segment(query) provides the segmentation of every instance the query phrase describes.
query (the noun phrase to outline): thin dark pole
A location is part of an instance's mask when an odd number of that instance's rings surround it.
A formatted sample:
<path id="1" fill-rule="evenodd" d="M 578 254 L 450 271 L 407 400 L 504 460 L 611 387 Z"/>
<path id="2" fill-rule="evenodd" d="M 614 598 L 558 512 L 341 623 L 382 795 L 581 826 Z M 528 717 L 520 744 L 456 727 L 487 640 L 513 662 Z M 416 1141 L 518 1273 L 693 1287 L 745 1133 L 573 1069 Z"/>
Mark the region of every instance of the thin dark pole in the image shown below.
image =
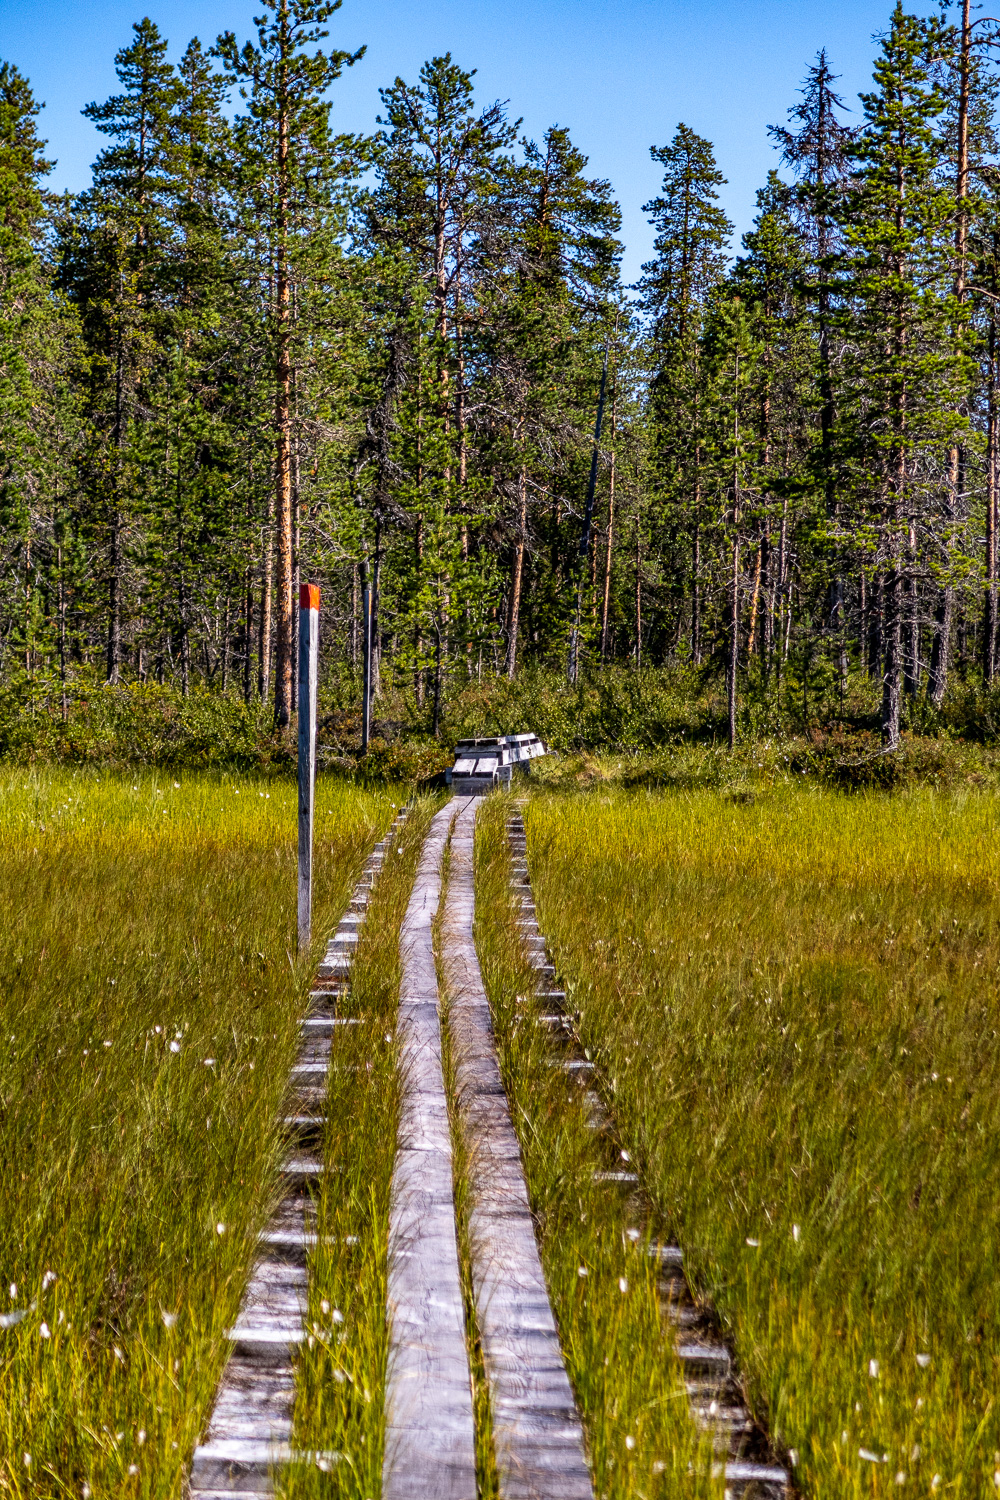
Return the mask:
<path id="1" fill-rule="evenodd" d="M 362 590 L 363 673 L 362 722 L 362 738 L 361 749 L 363 755 L 367 753 L 370 735 L 370 729 L 372 646 L 372 590 L 370 582 L 365 580 Z"/>

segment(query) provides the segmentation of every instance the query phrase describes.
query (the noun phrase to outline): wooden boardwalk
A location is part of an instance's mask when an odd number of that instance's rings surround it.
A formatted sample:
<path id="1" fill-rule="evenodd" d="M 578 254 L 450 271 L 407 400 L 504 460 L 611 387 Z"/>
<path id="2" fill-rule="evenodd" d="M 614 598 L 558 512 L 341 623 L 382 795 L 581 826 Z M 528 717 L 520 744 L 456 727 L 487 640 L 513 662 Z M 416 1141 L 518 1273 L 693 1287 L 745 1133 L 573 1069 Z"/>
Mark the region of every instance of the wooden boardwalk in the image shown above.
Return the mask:
<path id="1" fill-rule="evenodd" d="M 439 906 L 443 857 L 451 824 L 463 804 L 451 802 L 434 817 L 423 849 L 401 935 L 402 979 L 397 1027 L 403 1071 L 403 1094 L 399 1144 L 393 1177 L 390 1234 L 389 1309 L 391 1334 L 382 1500 L 475 1500 L 477 1490 L 471 1385 L 456 1237 L 451 1139 L 442 1063 L 440 1022 L 432 927 Z"/>
<path id="2" fill-rule="evenodd" d="M 474 943 L 473 843 L 478 797 L 459 811 L 452 834 L 449 882 L 442 924 L 443 963 L 449 999 L 448 1023 L 454 1057 L 460 1114 L 469 1149 L 471 1198 L 470 1233 L 474 1294 L 493 1419 L 493 1434 L 501 1496 L 506 1500 L 592 1500 L 593 1492 L 585 1456 L 582 1430 L 565 1366 L 539 1255 L 519 1147 L 500 1074 L 490 1012 Z"/>
<path id="3" fill-rule="evenodd" d="M 273 1471 L 293 1458 L 310 1458 L 322 1465 L 336 1460 L 336 1455 L 294 1453 L 291 1444 L 295 1384 L 294 1353 L 304 1336 L 309 1251 L 316 1242 L 314 1204 L 308 1188 L 320 1180 L 323 1169 L 322 1133 L 331 1037 L 337 1024 L 337 1000 L 346 984 L 373 883 L 381 869 L 386 843 L 407 813 L 402 810 L 384 842 L 375 847 L 318 970 L 318 988 L 313 991 L 292 1076 L 294 1111 L 285 1121 L 290 1153 L 283 1167 L 284 1194 L 260 1241 L 260 1255 L 244 1295 L 236 1325 L 230 1330 L 231 1354 L 220 1381 L 207 1434 L 194 1453 L 190 1474 L 190 1500 L 211 1500 L 234 1493 L 274 1494 Z"/>

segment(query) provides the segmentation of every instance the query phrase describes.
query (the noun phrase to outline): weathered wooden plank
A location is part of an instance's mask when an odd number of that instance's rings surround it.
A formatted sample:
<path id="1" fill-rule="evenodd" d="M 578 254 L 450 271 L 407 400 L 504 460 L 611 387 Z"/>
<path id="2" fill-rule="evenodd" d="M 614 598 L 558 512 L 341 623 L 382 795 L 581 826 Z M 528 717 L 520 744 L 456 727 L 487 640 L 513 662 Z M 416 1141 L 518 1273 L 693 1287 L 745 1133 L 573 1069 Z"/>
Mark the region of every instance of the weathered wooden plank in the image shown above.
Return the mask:
<path id="1" fill-rule="evenodd" d="M 404 1084 L 399 1141 L 393 1177 L 390 1235 L 389 1309 L 391 1326 L 383 1500 L 476 1500 L 473 1412 L 455 1229 L 451 1147 L 442 1064 L 437 984 L 431 926 L 439 904 L 443 853 L 456 808 L 453 802 L 435 816 L 422 851 L 413 890 L 401 932 L 402 981 L 397 1028 Z"/>
<path id="2" fill-rule="evenodd" d="M 314 1200 L 302 1195 L 322 1178 L 322 1155 L 303 1155 L 308 1145 L 319 1145 L 323 1128 L 330 1046 L 335 1027 L 353 1022 L 322 1011 L 335 1003 L 345 984 L 338 983 L 310 992 L 310 1013 L 302 1022 L 302 1040 L 292 1073 L 301 1112 L 284 1117 L 284 1128 L 296 1141 L 297 1154 L 286 1161 L 282 1170 L 284 1193 L 259 1241 L 265 1259 L 258 1264 L 245 1291 L 237 1321 L 229 1333 L 233 1351 L 218 1389 L 206 1438 L 194 1451 L 190 1475 L 190 1500 L 212 1500 L 221 1494 L 242 1493 L 273 1494 L 272 1468 L 293 1459 L 309 1461 L 329 1470 L 340 1458 L 337 1454 L 303 1455 L 290 1449 L 295 1382 L 291 1353 L 304 1340 L 308 1253 L 317 1246 Z M 319 971 L 320 979 L 333 977 L 333 970 L 346 981 L 367 899 L 361 883 L 369 887 L 381 863 L 381 845 L 351 897 L 352 915 L 342 920 Z M 311 1101 L 319 1107 L 313 1115 L 303 1112 Z"/>
<path id="3" fill-rule="evenodd" d="M 538 1252 L 520 1153 L 500 1075 L 489 1009 L 474 944 L 473 838 L 478 801 L 460 811 L 453 832 L 449 888 L 442 926 L 444 964 L 449 993 L 449 1027 L 453 1040 L 460 1105 L 469 1140 L 472 1199 L 470 1231 L 475 1299 L 493 1415 L 493 1431 L 502 1500 L 592 1500 L 592 1487 L 584 1451 L 583 1435 L 565 1367 Z"/>

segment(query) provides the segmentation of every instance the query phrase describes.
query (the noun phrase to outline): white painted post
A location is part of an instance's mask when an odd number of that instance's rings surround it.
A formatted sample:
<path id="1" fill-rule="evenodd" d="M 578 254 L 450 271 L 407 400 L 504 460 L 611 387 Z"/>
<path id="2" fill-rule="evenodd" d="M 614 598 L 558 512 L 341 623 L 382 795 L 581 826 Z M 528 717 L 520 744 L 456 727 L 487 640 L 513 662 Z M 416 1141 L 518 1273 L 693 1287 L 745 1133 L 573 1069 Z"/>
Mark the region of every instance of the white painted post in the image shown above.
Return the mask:
<path id="1" fill-rule="evenodd" d="M 308 947 L 311 937 L 312 876 L 318 661 L 320 589 L 315 585 L 303 583 L 300 587 L 299 614 L 298 743 L 298 948 L 301 953 Z"/>
<path id="2" fill-rule="evenodd" d="M 371 687 L 372 628 L 372 592 L 370 582 L 363 583 L 362 598 L 363 632 L 363 692 L 362 715 L 362 737 L 361 750 L 364 755 L 368 749 L 370 733 Z"/>

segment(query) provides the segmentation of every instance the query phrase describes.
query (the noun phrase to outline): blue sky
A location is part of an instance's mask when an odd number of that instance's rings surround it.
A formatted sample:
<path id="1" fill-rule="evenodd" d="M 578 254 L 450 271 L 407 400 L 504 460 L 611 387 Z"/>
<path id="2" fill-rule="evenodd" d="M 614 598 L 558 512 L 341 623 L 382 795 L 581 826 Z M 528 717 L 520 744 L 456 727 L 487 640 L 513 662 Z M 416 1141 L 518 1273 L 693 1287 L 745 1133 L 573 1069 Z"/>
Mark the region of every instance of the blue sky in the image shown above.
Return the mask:
<path id="1" fill-rule="evenodd" d="M 462 67 L 476 68 L 479 100 L 507 99 L 529 134 L 538 137 L 549 123 L 565 124 L 590 159 L 591 173 L 610 179 L 624 211 L 625 276 L 632 280 L 651 248 L 651 233 L 640 208 L 658 189 L 658 172 L 648 148 L 668 141 L 680 119 L 713 141 L 727 183 L 721 201 L 741 234 L 752 221 L 755 192 L 776 160 L 765 126 L 783 121 L 813 55 L 825 44 L 847 103 L 869 83 L 874 35 L 887 24 L 892 0 L 743 0 L 464 0 L 346 0 L 331 24 L 331 44 L 352 49 L 367 43 L 367 56 L 335 87 L 335 118 L 339 129 L 371 130 L 378 110 L 378 89 L 397 75 L 413 79 L 425 58 L 449 50 Z M 129 40 L 131 23 L 148 12 L 169 39 L 174 59 L 193 34 L 209 44 L 224 28 L 246 37 L 256 7 L 253 0 L 26 0 L 0 0 L 0 57 L 17 63 L 47 106 L 40 122 L 58 164 L 51 184 L 58 189 L 85 187 L 100 138 L 79 112 L 84 104 L 115 91 L 114 53 Z"/>

